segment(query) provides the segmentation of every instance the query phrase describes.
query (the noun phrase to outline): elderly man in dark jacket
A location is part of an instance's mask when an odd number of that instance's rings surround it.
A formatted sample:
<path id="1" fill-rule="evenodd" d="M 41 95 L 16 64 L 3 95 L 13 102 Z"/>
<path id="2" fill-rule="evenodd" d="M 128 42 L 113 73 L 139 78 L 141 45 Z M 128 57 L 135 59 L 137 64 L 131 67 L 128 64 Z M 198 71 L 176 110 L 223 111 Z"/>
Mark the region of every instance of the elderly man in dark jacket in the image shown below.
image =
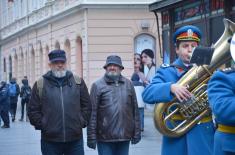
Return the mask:
<path id="1" fill-rule="evenodd" d="M 91 109 L 91 105 L 89 96 L 86 84 L 82 79 L 77 76 L 73 75 L 71 72 L 66 70 L 66 58 L 64 50 L 54 50 L 49 53 L 50 66 L 51 70 L 35 83 L 32 90 L 32 93 L 28 107 L 28 114 L 30 122 L 36 129 L 41 130 L 41 150 L 43 155 L 84 155 L 83 137 L 82 128 L 86 127 L 90 118 Z"/>
<path id="2" fill-rule="evenodd" d="M 134 88 L 130 80 L 127 79 L 121 75 L 121 72 L 124 68 L 121 61 L 121 57 L 114 55 L 110 55 L 107 59 L 104 69 L 106 70 L 104 77 L 94 83 L 93 84 L 91 90 L 92 113 L 89 125 L 87 130 L 88 138 L 88 147 L 95 149 L 97 143 L 98 151 L 99 155 L 128 155 L 129 150 L 129 146 L 130 140 L 134 144 L 138 143 L 141 138 L 140 121 L 137 102 Z"/>
<path id="3" fill-rule="evenodd" d="M 8 128 L 10 127 L 9 114 L 10 98 L 9 94 L 9 90 L 8 86 L 5 81 L 1 81 L 0 86 L 0 115 L 4 123 L 4 125 L 0 128 Z"/>

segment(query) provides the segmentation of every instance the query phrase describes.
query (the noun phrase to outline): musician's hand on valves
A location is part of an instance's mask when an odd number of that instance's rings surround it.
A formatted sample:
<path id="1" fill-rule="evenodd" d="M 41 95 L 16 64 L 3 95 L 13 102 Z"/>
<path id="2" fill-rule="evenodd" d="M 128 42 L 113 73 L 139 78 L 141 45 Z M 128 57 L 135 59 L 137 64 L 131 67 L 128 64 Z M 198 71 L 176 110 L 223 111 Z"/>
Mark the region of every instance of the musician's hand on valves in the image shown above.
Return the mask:
<path id="1" fill-rule="evenodd" d="M 171 88 L 171 91 L 177 98 L 180 102 L 185 101 L 191 97 L 193 95 L 188 91 L 187 87 L 179 85 L 180 84 L 172 84 L 170 90 Z"/>

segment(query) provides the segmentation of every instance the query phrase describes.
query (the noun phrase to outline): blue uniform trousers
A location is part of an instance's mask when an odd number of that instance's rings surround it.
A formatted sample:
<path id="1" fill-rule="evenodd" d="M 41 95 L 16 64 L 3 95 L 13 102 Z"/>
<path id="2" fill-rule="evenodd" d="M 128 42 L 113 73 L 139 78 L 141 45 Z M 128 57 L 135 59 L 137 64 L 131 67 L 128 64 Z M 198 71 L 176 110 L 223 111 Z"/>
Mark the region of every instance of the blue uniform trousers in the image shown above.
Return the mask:
<path id="1" fill-rule="evenodd" d="M 161 155 L 208 155 L 212 154 L 212 149 L 210 149 L 214 146 L 207 146 L 210 144 L 214 145 L 213 144 L 213 137 L 214 135 L 210 133 L 214 133 L 214 126 L 213 122 L 207 122 L 209 123 L 204 123 L 198 124 L 189 131 L 189 132 L 182 136 L 178 138 L 172 138 L 164 136 L 163 135 L 162 151 Z"/>

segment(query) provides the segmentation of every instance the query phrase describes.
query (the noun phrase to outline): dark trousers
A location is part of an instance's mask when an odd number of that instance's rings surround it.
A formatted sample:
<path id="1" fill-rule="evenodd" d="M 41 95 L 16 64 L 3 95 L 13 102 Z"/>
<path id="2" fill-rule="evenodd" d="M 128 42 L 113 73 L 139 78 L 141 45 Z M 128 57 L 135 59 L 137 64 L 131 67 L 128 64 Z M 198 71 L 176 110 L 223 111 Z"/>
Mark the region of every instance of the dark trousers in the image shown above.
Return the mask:
<path id="1" fill-rule="evenodd" d="M 42 139 L 41 140 L 41 147 L 42 155 L 84 155 L 84 149 L 83 138 L 79 139 L 81 140 L 78 140 L 70 142 L 52 142 L 46 141 Z"/>
<path id="2" fill-rule="evenodd" d="M 22 121 L 24 117 L 24 112 L 25 106 L 26 104 L 26 114 L 27 112 L 27 105 L 29 101 L 29 99 L 22 99 L 21 102 L 21 117 Z"/>
<path id="3" fill-rule="evenodd" d="M 0 105 L 0 114 L 5 126 L 9 126 L 10 122 L 9 121 L 9 105 L 7 104 L 3 104 L 5 105 Z"/>
<path id="4" fill-rule="evenodd" d="M 142 108 L 138 108 L 139 110 L 140 119 L 141 125 L 141 131 L 144 131 L 144 107 Z"/>
<path id="5" fill-rule="evenodd" d="M 10 105 L 10 110 L 11 116 L 14 120 L 15 119 L 17 106 L 17 102 L 11 102 Z"/>
<path id="6" fill-rule="evenodd" d="M 121 142 L 98 142 L 97 144 L 98 150 L 98 154 L 101 155 L 128 155 L 129 153 L 129 147 L 130 141 L 125 141 Z"/>

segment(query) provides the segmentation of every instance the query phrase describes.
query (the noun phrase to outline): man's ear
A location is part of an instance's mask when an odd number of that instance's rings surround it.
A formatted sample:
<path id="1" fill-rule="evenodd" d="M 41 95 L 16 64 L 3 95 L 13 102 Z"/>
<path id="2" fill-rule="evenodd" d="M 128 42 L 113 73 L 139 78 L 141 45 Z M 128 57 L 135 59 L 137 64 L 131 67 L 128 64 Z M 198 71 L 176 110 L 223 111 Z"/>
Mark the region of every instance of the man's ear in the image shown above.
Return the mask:
<path id="1" fill-rule="evenodd" d="M 177 45 L 175 48 L 176 54 L 179 54 L 179 47 Z"/>
<path id="2" fill-rule="evenodd" d="M 48 65 L 51 69 L 52 66 L 52 63 L 50 62 L 49 61 Z"/>

